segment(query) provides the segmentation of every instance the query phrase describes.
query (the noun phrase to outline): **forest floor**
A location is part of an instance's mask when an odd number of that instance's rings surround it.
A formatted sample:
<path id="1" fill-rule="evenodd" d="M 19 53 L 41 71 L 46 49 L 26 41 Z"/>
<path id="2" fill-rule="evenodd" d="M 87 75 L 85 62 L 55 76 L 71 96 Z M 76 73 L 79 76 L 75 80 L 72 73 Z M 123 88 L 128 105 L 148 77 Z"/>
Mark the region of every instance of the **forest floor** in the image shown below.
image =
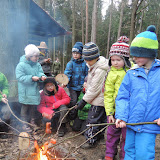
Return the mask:
<path id="1" fill-rule="evenodd" d="M 68 131 L 65 135 L 64 137 L 56 137 L 56 133 L 54 132 L 49 135 L 45 135 L 42 141 L 43 143 L 41 144 L 43 144 L 51 138 L 55 138 L 57 141 L 56 145 L 50 145 L 49 153 L 48 151 L 47 153 L 49 159 L 50 157 L 50 160 L 65 160 L 62 158 L 68 158 L 68 160 L 104 160 L 105 154 L 105 148 L 106 148 L 105 144 L 105 140 L 100 142 L 95 148 L 85 150 L 79 147 L 85 140 L 84 136 L 82 135 L 75 137 L 78 133 L 72 131 L 72 130 L 69 125 L 67 127 Z M 18 137 L 14 135 L 10 136 L 9 135 L 7 139 L 0 139 L 0 159 L 7 160 L 40 160 L 35 153 L 34 144 L 34 140 L 30 140 L 30 144 L 26 150 L 19 150 Z M 156 141 L 156 152 L 155 156 L 156 156 L 155 160 L 160 160 L 160 135 L 158 135 Z M 41 129 L 34 133 L 37 133 L 29 137 L 33 137 L 38 140 L 42 138 L 45 132 L 44 128 L 42 129 L 41 127 Z M 53 157 L 53 155 L 57 155 L 58 158 Z M 119 159 L 117 155 L 117 160 Z M 47 159 L 42 159 L 45 160 Z"/>
<path id="2" fill-rule="evenodd" d="M 67 131 L 68 130 L 64 137 L 58 137 L 56 136 L 56 132 L 54 131 L 50 134 L 44 136 L 45 132 L 45 128 L 44 127 L 40 127 L 37 131 L 31 134 L 29 134 L 30 138 L 31 138 L 29 146 L 24 150 L 20 150 L 19 147 L 19 139 L 18 137 L 19 133 L 12 129 L 8 132 L 12 134 L 7 136 L 9 137 L 5 139 L 0 139 L 0 160 L 48 160 L 45 158 L 41 159 L 38 159 L 38 158 L 34 145 L 34 140 L 41 140 L 41 145 L 45 143 L 47 140 L 49 143 L 50 138 L 52 138 L 56 139 L 57 143 L 55 145 L 51 144 L 49 144 L 49 148 L 47 153 L 48 159 L 49 160 L 65 160 L 64 157 L 67 160 L 104 160 L 106 147 L 105 143 L 106 139 L 106 134 L 107 130 L 106 128 L 105 134 L 105 138 L 102 142 L 101 140 L 96 147 L 91 149 L 83 149 L 79 146 L 86 141 L 85 137 L 77 132 L 73 132 L 71 128 L 68 123 L 67 127 Z M 156 153 L 155 156 L 155 160 L 160 160 L 160 135 L 157 135 L 156 141 L 156 145 L 155 149 Z M 14 119 L 13 119 L 11 124 L 17 131 L 21 131 L 21 125 L 18 120 Z M 18 111 L 20 106 L 16 105 L 15 111 Z M 115 160 L 119 160 L 118 155 L 117 155 Z M 65 91 L 68 93 L 68 90 Z M 119 147 L 118 145 L 118 149 L 119 151 Z M 57 158 L 55 158 L 55 154 Z"/>

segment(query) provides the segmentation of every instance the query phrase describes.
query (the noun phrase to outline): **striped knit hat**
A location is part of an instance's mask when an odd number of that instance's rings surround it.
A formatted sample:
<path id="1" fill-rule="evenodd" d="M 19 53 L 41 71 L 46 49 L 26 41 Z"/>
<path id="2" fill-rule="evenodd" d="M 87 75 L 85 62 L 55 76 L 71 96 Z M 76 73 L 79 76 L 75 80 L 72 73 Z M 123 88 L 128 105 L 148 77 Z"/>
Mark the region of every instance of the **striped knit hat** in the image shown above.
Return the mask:
<path id="1" fill-rule="evenodd" d="M 147 30 L 137 35 L 133 40 L 131 44 L 130 50 L 130 54 L 133 56 L 138 57 L 142 57 L 155 58 L 157 56 L 158 46 L 158 42 L 156 34 L 155 35 L 156 27 L 153 25 L 151 25 L 147 27 Z"/>
<path id="2" fill-rule="evenodd" d="M 99 52 L 99 48 L 98 47 L 95 43 L 91 42 L 87 43 L 86 43 L 83 48 L 82 54 L 84 59 L 88 61 L 90 61 L 99 57 L 100 56 Z"/>
<path id="3" fill-rule="evenodd" d="M 130 47 L 128 43 L 129 41 L 129 40 L 126 36 L 123 36 L 119 37 L 118 41 L 111 46 L 109 54 L 109 66 L 111 66 L 111 58 L 113 55 L 117 55 L 124 59 L 125 64 L 127 67 L 131 67 L 131 65 L 129 61 L 129 47 Z"/>
<path id="4" fill-rule="evenodd" d="M 72 49 L 72 52 L 77 52 L 81 54 L 82 54 L 83 45 L 82 42 L 76 42 Z"/>

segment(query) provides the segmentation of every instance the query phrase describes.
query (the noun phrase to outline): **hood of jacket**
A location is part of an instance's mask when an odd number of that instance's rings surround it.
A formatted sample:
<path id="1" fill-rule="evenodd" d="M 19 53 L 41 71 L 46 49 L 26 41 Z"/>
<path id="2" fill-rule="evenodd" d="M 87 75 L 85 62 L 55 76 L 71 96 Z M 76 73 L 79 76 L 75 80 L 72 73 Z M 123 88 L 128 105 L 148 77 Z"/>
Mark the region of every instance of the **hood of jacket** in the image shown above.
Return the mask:
<path id="1" fill-rule="evenodd" d="M 24 55 L 20 57 L 20 61 L 18 62 L 23 62 L 31 65 L 32 66 L 37 64 L 37 62 L 32 62 L 34 61 L 27 60 L 25 55 Z"/>

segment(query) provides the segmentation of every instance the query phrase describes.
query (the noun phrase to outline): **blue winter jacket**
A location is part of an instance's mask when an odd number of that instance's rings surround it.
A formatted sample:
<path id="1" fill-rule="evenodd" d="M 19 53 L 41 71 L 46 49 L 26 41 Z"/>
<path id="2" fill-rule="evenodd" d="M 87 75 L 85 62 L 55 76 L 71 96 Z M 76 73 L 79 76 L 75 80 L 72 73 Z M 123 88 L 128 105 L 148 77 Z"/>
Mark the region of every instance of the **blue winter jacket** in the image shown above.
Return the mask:
<path id="1" fill-rule="evenodd" d="M 41 77 L 46 75 L 44 74 L 41 66 L 40 63 L 36 62 L 28 61 L 25 57 L 25 55 L 23 55 L 20 59 L 20 61 L 17 66 L 16 69 L 16 78 L 18 81 L 18 90 L 19 102 L 23 104 L 35 105 L 39 105 L 40 103 L 40 96 L 38 82 L 32 81 L 32 77 L 35 76 Z"/>
<path id="2" fill-rule="evenodd" d="M 144 68 L 139 68 L 134 67 L 134 69 L 129 70 L 125 76 L 120 86 L 116 100 L 116 113 L 115 115 L 116 119 L 120 119 L 123 120 L 128 123 L 148 122 L 152 122 L 157 119 L 160 118 L 160 61 L 156 59 L 152 66 L 148 73 L 149 74 L 146 74 Z M 160 127 L 156 124 L 147 124 L 143 125 L 131 126 L 126 126 L 137 132 L 142 132 L 160 134 Z"/>
<path id="3" fill-rule="evenodd" d="M 67 87 L 72 89 L 73 90 L 77 91 L 81 91 L 84 81 L 84 80 L 88 73 L 88 68 L 86 64 L 86 63 L 83 58 L 76 60 L 72 58 L 67 64 L 66 69 L 65 68 L 64 74 L 67 75 L 68 79 L 69 77 L 69 82 Z"/>

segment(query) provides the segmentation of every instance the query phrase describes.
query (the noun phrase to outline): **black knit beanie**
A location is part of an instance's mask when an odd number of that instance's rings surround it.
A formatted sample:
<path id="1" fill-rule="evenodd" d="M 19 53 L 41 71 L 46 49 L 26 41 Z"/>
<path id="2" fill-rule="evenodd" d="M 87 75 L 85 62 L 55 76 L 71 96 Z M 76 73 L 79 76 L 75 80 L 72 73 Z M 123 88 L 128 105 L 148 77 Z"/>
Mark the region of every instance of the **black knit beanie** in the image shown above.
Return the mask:
<path id="1" fill-rule="evenodd" d="M 58 90 L 58 85 L 54 78 L 52 77 L 48 77 L 44 80 L 43 84 L 43 88 L 45 88 L 45 85 L 48 83 L 53 83 L 55 85 L 57 92 Z M 53 95 L 54 95 L 54 92 L 45 91 L 48 93 L 46 94 Z"/>

